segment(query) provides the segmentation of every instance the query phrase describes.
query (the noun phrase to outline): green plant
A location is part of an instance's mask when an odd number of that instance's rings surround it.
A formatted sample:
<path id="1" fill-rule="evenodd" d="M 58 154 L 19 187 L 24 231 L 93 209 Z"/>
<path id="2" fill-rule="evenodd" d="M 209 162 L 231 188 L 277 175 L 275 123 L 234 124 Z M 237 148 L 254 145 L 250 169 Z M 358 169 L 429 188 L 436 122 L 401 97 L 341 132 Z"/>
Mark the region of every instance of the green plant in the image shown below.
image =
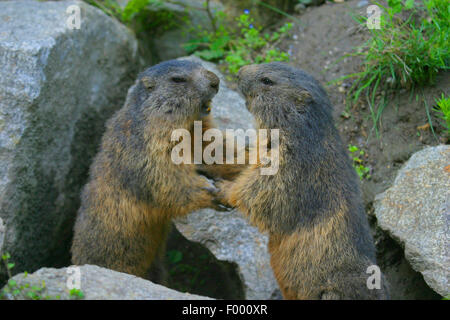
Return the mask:
<path id="1" fill-rule="evenodd" d="M 8 296 L 26 298 L 33 300 L 41 300 L 60 299 L 60 295 L 52 297 L 53 296 L 45 295 L 44 294 L 46 287 L 45 281 L 41 281 L 40 285 L 32 285 L 26 282 L 22 283 L 19 285 L 16 280 L 13 279 L 11 270 L 15 267 L 14 263 L 10 262 L 11 257 L 9 253 L 1 254 L 1 259 L 5 266 L 7 271 L 8 280 L 6 285 L 0 291 L 0 300 Z M 23 277 L 24 279 L 28 277 L 28 273 L 24 271 Z"/>
<path id="2" fill-rule="evenodd" d="M 442 124 L 446 129 L 446 133 L 450 138 L 450 99 L 449 97 L 445 97 L 443 93 L 440 99 L 436 99 L 436 106 L 432 109 L 437 112 L 439 116 L 443 121 L 442 120 Z"/>
<path id="3" fill-rule="evenodd" d="M 7 251 L 6 253 L 1 255 L 1 258 L 5 266 L 7 272 L 8 278 L 10 278 L 12 277 L 11 270 L 14 268 L 15 264 L 10 262 L 9 261 L 9 260 L 11 257 L 9 253 Z"/>
<path id="4" fill-rule="evenodd" d="M 72 298 L 79 299 L 83 299 L 84 297 L 84 293 L 79 289 L 74 288 L 69 291 L 69 296 Z"/>
<path id="5" fill-rule="evenodd" d="M 206 1 L 206 9 L 210 15 L 213 32 L 200 28 L 194 31 L 198 36 L 184 45 L 187 52 L 192 53 L 206 60 L 221 61 L 227 65 L 227 69 L 231 74 L 235 74 L 243 66 L 252 63 L 259 63 L 275 61 L 289 61 L 289 55 L 285 52 L 276 47 L 292 27 L 292 23 L 285 24 L 276 31 L 272 33 L 263 33 L 262 28 L 254 25 L 254 20 L 251 18 L 249 10 L 245 10 L 243 14 L 236 18 L 237 24 L 237 28 L 232 28 L 226 21 L 226 14 L 220 11 L 213 13 L 209 10 L 209 1 Z"/>
<path id="6" fill-rule="evenodd" d="M 171 264 L 175 264 L 181 261 L 183 257 L 183 253 L 177 250 L 170 250 L 167 252 L 167 256 L 169 260 L 169 261 Z"/>
<path id="7" fill-rule="evenodd" d="M 208 270 L 208 266 L 199 266 L 193 265 L 183 262 L 183 252 L 176 250 L 167 250 L 167 256 L 169 263 L 169 273 L 172 277 L 176 275 L 183 275 L 183 279 L 189 279 L 188 283 L 177 282 L 173 282 L 173 287 L 180 291 L 188 291 L 189 288 L 201 286 L 205 283 L 205 279 L 202 279 L 201 276 L 203 274 Z M 197 259 L 202 260 L 208 259 L 206 255 L 201 255 Z"/>
<path id="8" fill-rule="evenodd" d="M 359 157 L 364 156 L 365 152 L 361 150 L 356 146 L 349 144 L 348 149 L 351 154 L 352 159 L 353 163 L 353 167 L 354 167 L 360 179 L 361 180 L 365 179 L 363 178 L 370 179 L 370 168 L 366 167 L 363 164 L 363 160 Z"/>
<path id="9" fill-rule="evenodd" d="M 422 5 L 412 0 L 387 0 L 387 6 L 376 3 L 383 11 L 380 22 L 380 29 L 370 29 L 370 38 L 361 46 L 349 56 L 361 56 L 363 60 L 362 71 L 357 73 L 351 74 L 332 81 L 334 83 L 350 78 L 356 79 L 348 92 L 348 102 L 355 103 L 364 93 L 369 104 L 375 130 L 382 111 L 376 110 L 376 101 L 383 100 L 382 104 L 377 107 L 384 108 L 386 98 L 385 94 L 391 89 L 405 88 L 413 90 L 416 85 L 432 84 L 438 71 L 449 69 L 450 55 L 449 47 L 450 21 L 450 2 L 446 0 L 424 0 Z M 367 17 L 357 17 L 356 20 L 365 27 Z"/>
<path id="10" fill-rule="evenodd" d="M 117 0 L 84 0 L 88 3 L 99 8 L 107 14 L 113 17 L 132 28 L 137 33 L 150 30 L 156 33 L 172 28 L 177 24 L 178 17 L 172 12 L 165 9 L 164 5 L 165 1 L 170 3 L 172 1 L 154 0 L 129 0 L 124 7 L 120 6 Z"/>
<path id="11" fill-rule="evenodd" d="M 14 268 L 15 264 L 9 261 L 11 257 L 9 253 L 5 253 L 0 256 L 5 266 L 7 271 L 8 279 L 7 283 L 4 287 L 0 292 L 0 299 L 7 295 L 11 295 L 14 297 L 21 295 L 33 300 L 49 299 L 51 297 L 45 296 L 41 296 L 45 288 L 45 283 L 43 280 L 41 286 L 31 286 L 30 284 L 26 283 L 19 286 L 17 282 L 12 278 L 12 274 L 11 270 Z M 29 275 L 25 271 L 24 278 L 25 278 Z"/>

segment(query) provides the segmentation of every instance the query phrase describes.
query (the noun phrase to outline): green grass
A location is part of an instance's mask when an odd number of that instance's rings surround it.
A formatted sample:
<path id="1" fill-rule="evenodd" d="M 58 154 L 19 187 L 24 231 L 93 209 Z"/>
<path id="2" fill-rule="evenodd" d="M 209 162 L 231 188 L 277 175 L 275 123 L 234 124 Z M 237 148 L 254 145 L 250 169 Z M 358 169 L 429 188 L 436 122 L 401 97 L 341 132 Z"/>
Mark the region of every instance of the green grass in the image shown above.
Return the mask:
<path id="1" fill-rule="evenodd" d="M 450 25 L 450 2 L 446 0 L 426 0 L 420 3 L 410 0 L 388 0 L 388 6 L 377 4 L 382 10 L 380 29 L 367 29 L 371 38 L 349 55 L 362 57 L 363 63 L 361 72 L 347 75 L 331 82 L 335 83 L 350 78 L 355 79 L 349 91 L 349 96 L 347 100 L 351 103 L 356 103 L 363 95 L 367 100 L 371 110 L 371 114 L 375 129 L 379 120 L 381 112 L 376 111 L 381 92 L 387 92 L 394 89 L 405 88 L 411 90 L 418 86 L 434 84 L 437 73 L 443 70 L 448 70 L 450 61 L 449 41 Z M 367 17 L 357 17 L 357 21 L 366 28 Z"/>
<path id="2" fill-rule="evenodd" d="M 442 98 L 434 100 L 436 101 L 436 106 L 432 109 L 436 112 L 437 112 L 439 117 L 442 121 L 442 125 L 445 127 L 447 136 L 450 137 L 450 99 L 449 97 L 445 97 L 443 93 L 441 97 Z"/>

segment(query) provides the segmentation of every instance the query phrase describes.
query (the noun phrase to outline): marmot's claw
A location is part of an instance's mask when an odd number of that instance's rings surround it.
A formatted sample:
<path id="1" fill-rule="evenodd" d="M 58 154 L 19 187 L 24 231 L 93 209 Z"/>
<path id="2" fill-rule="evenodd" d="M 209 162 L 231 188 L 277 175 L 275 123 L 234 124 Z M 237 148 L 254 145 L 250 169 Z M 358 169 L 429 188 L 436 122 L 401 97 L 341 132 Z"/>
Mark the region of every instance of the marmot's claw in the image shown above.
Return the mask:
<path id="1" fill-rule="evenodd" d="M 209 186 L 211 187 L 203 187 L 202 189 L 207 191 L 209 193 L 214 196 L 218 196 L 217 195 L 219 191 L 219 189 L 214 186 Z"/>
<path id="2" fill-rule="evenodd" d="M 213 200 L 213 209 L 220 212 L 228 212 L 233 210 L 235 208 L 229 207 L 225 205 L 219 201 L 217 200 Z"/>

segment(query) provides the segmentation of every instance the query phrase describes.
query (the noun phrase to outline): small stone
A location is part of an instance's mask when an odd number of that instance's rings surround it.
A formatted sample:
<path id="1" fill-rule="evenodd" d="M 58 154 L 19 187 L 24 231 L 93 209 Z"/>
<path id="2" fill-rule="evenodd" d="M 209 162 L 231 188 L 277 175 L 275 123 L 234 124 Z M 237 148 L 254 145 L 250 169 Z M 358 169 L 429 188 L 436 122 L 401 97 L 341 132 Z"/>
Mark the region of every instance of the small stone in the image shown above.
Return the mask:
<path id="1" fill-rule="evenodd" d="M 364 7 L 369 5 L 369 2 L 366 0 L 361 0 L 363 1 L 359 1 L 357 5 L 358 8 Z"/>
<path id="2" fill-rule="evenodd" d="M 300 3 L 296 5 L 295 4 L 294 11 L 297 13 L 302 13 L 306 8 L 306 6 L 304 4 Z"/>

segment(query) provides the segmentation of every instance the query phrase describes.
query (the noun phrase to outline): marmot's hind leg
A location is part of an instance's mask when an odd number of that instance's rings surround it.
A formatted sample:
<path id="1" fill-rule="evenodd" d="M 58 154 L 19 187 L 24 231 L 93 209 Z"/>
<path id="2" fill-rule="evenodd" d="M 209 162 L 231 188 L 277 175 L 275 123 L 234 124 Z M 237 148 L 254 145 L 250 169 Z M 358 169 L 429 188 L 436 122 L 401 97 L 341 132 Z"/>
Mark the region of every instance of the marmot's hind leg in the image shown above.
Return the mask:
<path id="1" fill-rule="evenodd" d="M 148 272 L 147 279 L 155 283 L 166 286 L 168 283 L 169 274 L 167 268 L 166 257 L 166 253 L 167 239 L 170 232 L 173 227 L 170 223 L 165 229 L 165 234 L 164 236 L 165 242 L 160 244 L 152 262 L 152 264 Z"/>

